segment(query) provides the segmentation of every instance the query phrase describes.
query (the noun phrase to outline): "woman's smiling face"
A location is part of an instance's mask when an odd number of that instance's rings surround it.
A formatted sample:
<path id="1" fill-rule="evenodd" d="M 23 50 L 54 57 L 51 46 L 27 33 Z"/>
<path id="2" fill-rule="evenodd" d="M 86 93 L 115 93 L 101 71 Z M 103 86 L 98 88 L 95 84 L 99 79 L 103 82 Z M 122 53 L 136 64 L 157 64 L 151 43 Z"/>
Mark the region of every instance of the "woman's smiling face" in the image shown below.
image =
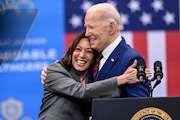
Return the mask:
<path id="1" fill-rule="evenodd" d="M 76 70 L 80 72 L 87 70 L 92 64 L 94 57 L 93 50 L 91 48 L 90 43 L 88 39 L 89 38 L 82 38 L 78 44 L 77 45 L 72 55 L 72 64 L 75 69 Z"/>

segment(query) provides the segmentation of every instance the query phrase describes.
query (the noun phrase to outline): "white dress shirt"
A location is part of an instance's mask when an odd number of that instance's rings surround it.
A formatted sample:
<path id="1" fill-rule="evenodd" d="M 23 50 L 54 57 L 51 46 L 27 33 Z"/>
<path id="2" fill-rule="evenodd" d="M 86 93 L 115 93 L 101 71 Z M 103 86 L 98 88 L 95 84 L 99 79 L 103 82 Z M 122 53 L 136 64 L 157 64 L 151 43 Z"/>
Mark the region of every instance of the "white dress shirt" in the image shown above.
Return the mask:
<path id="1" fill-rule="evenodd" d="M 118 36 L 109 46 L 104 49 L 102 53 L 103 57 L 100 61 L 100 63 L 99 70 L 100 70 L 110 55 L 118 45 L 121 41 L 122 40 L 121 36 Z"/>

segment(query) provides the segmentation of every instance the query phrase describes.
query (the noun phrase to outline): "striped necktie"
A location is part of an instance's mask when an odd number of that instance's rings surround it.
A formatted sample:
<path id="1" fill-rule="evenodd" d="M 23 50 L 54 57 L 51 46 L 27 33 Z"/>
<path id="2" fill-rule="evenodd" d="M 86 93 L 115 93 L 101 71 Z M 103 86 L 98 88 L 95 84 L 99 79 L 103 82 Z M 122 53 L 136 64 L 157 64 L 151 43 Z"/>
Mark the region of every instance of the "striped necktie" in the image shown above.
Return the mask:
<path id="1" fill-rule="evenodd" d="M 96 60 L 95 65 L 93 69 L 93 81 L 95 81 L 95 79 L 98 73 L 99 69 L 100 61 L 103 57 L 104 56 L 100 53 Z"/>

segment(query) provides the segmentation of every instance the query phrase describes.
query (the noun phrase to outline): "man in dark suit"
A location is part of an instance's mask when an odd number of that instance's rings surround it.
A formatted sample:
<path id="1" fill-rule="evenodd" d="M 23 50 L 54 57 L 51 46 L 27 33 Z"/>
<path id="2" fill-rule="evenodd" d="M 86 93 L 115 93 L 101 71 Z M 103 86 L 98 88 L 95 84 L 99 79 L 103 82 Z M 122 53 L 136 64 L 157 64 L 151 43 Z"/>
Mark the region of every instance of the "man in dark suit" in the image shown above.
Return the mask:
<path id="1" fill-rule="evenodd" d="M 84 25 L 86 29 L 86 35 L 89 39 L 90 41 L 91 47 L 101 53 L 102 53 L 103 57 L 100 62 L 100 65 L 99 72 L 95 80 L 101 80 L 109 78 L 113 76 L 119 75 L 123 74 L 126 69 L 133 63 L 135 59 L 140 60 L 144 60 L 139 53 L 132 48 L 128 45 L 126 44 L 125 39 L 121 37 L 120 30 L 124 29 L 123 28 L 123 27 L 119 13 L 115 7 L 107 3 L 101 3 L 94 5 L 87 10 L 85 17 L 85 23 Z M 145 84 L 137 83 L 139 84 L 128 85 L 124 85 L 120 87 L 121 93 L 121 97 L 148 97 L 149 93 L 146 84 Z M 92 74 L 89 79 L 89 82 L 95 82 L 93 81 L 92 80 Z"/>

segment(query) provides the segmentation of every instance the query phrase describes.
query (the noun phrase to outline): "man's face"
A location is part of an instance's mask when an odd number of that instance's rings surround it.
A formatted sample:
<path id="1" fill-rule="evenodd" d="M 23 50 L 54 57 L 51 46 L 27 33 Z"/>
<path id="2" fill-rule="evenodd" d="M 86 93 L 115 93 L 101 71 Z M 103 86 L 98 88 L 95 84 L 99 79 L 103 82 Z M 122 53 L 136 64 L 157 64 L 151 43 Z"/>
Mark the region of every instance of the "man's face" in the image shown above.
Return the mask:
<path id="1" fill-rule="evenodd" d="M 110 44 L 109 41 L 109 33 L 110 27 L 107 25 L 105 25 L 105 22 L 102 16 L 98 14 L 100 13 L 98 12 L 87 12 L 85 17 L 85 21 L 86 35 L 89 39 L 90 40 L 91 48 L 97 50 L 95 51 L 101 52 Z"/>

